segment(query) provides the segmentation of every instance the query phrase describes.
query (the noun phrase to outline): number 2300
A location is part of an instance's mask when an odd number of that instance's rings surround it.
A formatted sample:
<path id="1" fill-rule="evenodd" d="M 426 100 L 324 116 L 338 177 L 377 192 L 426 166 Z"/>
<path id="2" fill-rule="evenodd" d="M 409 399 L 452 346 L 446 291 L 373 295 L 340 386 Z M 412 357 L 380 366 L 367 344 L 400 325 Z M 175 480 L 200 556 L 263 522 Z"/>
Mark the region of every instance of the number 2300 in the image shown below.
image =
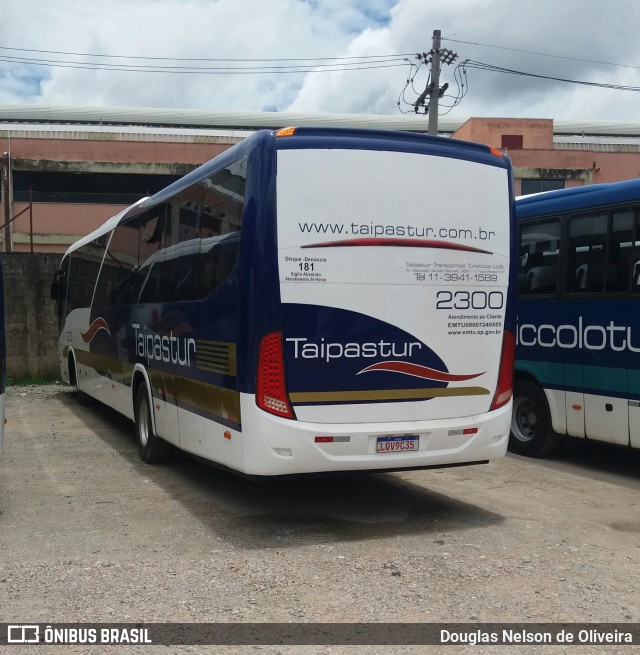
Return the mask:
<path id="1" fill-rule="evenodd" d="M 504 302 L 503 293 L 498 291 L 489 292 L 481 291 L 457 291 L 453 292 L 449 291 L 439 291 L 437 294 L 437 301 L 436 305 L 437 309 L 444 309 L 448 310 L 455 309 L 461 310 L 474 309 L 502 309 Z"/>

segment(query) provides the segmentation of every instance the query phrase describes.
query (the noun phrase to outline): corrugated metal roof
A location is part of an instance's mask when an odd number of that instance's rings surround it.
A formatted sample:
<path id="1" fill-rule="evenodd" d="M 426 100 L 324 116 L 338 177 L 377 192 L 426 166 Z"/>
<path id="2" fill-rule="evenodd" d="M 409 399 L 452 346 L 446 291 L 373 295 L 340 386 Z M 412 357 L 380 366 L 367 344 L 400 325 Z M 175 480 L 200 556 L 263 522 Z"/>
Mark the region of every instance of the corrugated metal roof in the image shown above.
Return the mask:
<path id="1" fill-rule="evenodd" d="M 252 130 L 192 128 L 174 128 L 155 126 L 71 124 L 67 123 L 62 124 L 35 122 L 4 122 L 0 119 L 0 138 L 7 137 L 14 139 L 50 139 L 73 140 L 122 141 L 149 142 L 234 144 L 252 134 Z"/>
<path id="2" fill-rule="evenodd" d="M 403 115 L 392 116 L 345 114 L 319 114 L 280 112 L 267 112 L 211 111 L 188 109 L 67 107 L 35 105 L 0 105 L 0 121 L 14 123 L 37 123 L 148 126 L 204 128 L 233 128 L 242 130 L 275 129 L 291 125 L 335 127 L 342 126 L 427 132 L 427 117 Z M 447 132 L 456 130 L 464 121 L 441 119 L 441 130 Z"/>
<path id="3" fill-rule="evenodd" d="M 71 125 L 114 126 L 203 129 L 222 129 L 228 137 L 230 129 L 240 131 L 239 137 L 246 136 L 245 130 L 274 129 L 290 125 L 336 127 L 356 127 L 427 132 L 427 117 L 422 115 L 314 114 L 310 113 L 276 112 L 213 111 L 195 109 L 99 107 L 56 106 L 28 104 L 24 105 L 0 105 L 0 123 L 15 123 Z M 632 137 L 640 137 L 640 121 L 553 120 L 554 134 L 579 136 L 590 135 Z M 446 116 L 439 119 L 439 133 L 451 133 L 458 129 L 466 122 L 467 118 L 453 118 Z"/>

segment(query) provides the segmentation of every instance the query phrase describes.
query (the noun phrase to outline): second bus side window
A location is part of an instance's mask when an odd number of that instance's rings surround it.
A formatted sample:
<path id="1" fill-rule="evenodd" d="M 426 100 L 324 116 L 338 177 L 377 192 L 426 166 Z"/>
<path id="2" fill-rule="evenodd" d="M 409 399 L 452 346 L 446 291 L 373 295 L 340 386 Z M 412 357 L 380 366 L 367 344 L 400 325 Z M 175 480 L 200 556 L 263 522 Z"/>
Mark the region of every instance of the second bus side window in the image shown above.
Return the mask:
<path id="1" fill-rule="evenodd" d="M 245 197 L 247 159 L 243 158 L 206 178 L 202 183 L 203 192 L 203 206 L 201 234 L 201 248 L 198 263 L 197 286 L 197 298 L 202 299 L 208 296 L 221 286 L 234 269 L 237 259 Z"/>
<path id="2" fill-rule="evenodd" d="M 518 293 L 522 295 L 532 295 L 553 294 L 557 291 L 558 273 L 559 247 L 561 231 L 561 224 L 559 220 L 547 220 L 526 223 L 521 225 L 520 230 L 518 284 Z"/>
<path id="3" fill-rule="evenodd" d="M 587 216 L 579 216 L 572 218 L 569 224 L 567 290 L 574 293 L 587 293 L 624 292 L 629 291 L 638 250 L 635 246 L 635 211 L 625 210 L 611 214 L 605 213 Z"/>

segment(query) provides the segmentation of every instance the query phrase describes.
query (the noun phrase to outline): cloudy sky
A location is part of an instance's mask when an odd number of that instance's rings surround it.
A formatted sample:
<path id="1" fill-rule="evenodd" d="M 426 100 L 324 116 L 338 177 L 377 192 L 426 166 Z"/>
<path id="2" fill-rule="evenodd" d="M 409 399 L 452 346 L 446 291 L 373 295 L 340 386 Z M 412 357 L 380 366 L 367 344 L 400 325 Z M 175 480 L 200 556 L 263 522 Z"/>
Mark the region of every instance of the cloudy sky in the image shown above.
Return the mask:
<path id="1" fill-rule="evenodd" d="M 443 65 L 441 84 L 449 83 L 440 112 L 451 117 L 490 116 L 640 121 L 640 24 L 637 0 L 438 0 L 172 0 L 0 0 L 0 104 L 25 104 L 185 108 L 223 110 L 393 114 L 409 110 L 427 84 L 428 68 L 415 55 L 430 51 L 433 29 L 442 30 L 443 47 L 459 55 L 452 65 Z M 605 88 L 599 85 L 636 87 L 636 91 Z M 547 78 L 581 81 L 590 84 L 574 84 Z M 486 69 L 495 67 L 517 72 L 509 73 Z"/>

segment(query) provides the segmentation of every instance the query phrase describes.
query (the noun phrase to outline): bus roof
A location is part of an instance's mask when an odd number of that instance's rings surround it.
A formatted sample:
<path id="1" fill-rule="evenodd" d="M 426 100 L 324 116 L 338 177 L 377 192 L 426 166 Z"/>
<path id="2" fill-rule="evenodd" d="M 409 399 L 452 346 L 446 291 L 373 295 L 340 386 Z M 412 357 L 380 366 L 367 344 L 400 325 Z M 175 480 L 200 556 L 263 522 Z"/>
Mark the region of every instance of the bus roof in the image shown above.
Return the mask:
<path id="1" fill-rule="evenodd" d="M 303 148 L 344 148 L 405 151 L 464 159 L 509 169 L 511 165 L 509 158 L 498 150 L 482 144 L 453 139 L 410 132 L 370 129 L 358 129 L 339 127 L 296 127 L 286 136 L 277 136 L 283 131 L 259 130 L 153 195 L 139 200 L 109 219 L 101 226 L 69 247 L 67 254 L 109 232 L 121 222 L 131 219 L 143 212 L 160 204 L 187 188 L 203 180 L 213 173 L 237 161 L 255 148 L 268 145 L 276 149 Z"/>
<path id="2" fill-rule="evenodd" d="M 520 219 L 550 215 L 586 209 L 594 209 L 600 206 L 623 205 L 629 202 L 636 201 L 640 198 L 640 180 L 633 180 L 585 186 L 552 191 L 516 198 L 516 218 Z"/>
<path id="3" fill-rule="evenodd" d="M 230 148 L 147 199 L 141 204 L 141 209 L 148 209 L 190 186 L 199 182 L 221 168 L 234 162 L 255 148 L 268 145 L 277 149 L 300 148 L 344 148 L 407 151 L 466 159 L 506 168 L 510 168 L 510 160 L 498 150 L 481 144 L 409 132 L 365 129 L 312 127 L 287 128 L 293 131 L 289 136 L 277 136 L 284 131 L 263 130 L 256 132 L 243 141 Z"/>

